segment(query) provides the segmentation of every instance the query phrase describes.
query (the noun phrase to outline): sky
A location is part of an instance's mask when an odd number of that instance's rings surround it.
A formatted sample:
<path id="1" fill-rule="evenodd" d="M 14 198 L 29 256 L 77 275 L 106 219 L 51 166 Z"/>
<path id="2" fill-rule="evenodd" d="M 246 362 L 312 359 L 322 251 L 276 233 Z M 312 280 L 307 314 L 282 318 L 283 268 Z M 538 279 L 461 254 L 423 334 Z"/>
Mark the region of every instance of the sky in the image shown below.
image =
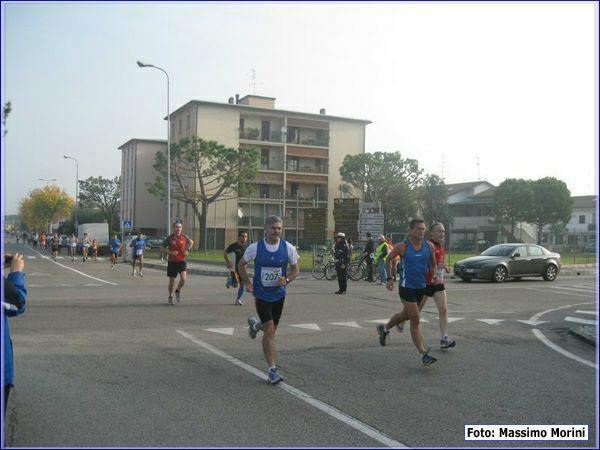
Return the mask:
<path id="1" fill-rule="evenodd" d="M 3 206 L 6 214 L 16 213 L 19 201 L 50 178 L 70 194 L 75 195 L 75 162 L 62 158 L 65 154 L 79 159 L 79 179 L 95 176 L 112 177 L 120 175 L 120 145 L 132 138 L 166 139 L 166 80 L 158 70 L 137 68 L 137 59 L 165 68 L 171 76 L 171 111 L 193 99 L 224 102 L 232 95 L 252 93 L 251 68 L 256 72 L 256 94 L 276 97 L 276 108 L 315 113 L 325 107 L 328 114 L 371 120 L 366 132 L 366 151 L 400 151 L 404 157 L 417 159 L 425 172 L 439 174 L 449 183 L 485 180 L 497 185 L 507 178 L 537 179 L 548 175 L 564 180 L 573 195 L 597 194 L 598 4 L 593 2 L 509 3 L 261 3 L 2 3 L 2 103 L 13 103 L 3 144 Z"/>

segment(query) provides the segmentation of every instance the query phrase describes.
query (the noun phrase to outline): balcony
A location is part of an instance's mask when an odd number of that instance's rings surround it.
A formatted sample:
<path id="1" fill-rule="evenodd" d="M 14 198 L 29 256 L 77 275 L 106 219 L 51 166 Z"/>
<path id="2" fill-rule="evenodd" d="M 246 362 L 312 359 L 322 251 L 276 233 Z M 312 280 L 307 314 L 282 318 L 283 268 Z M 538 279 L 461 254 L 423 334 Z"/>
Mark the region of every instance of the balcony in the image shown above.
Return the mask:
<path id="1" fill-rule="evenodd" d="M 297 145 L 313 146 L 324 147 L 329 147 L 329 138 L 313 139 L 296 139 L 292 136 L 288 136 L 287 143 Z"/>
<path id="2" fill-rule="evenodd" d="M 257 128 L 247 128 L 243 129 L 239 129 L 239 138 L 243 140 L 248 140 L 260 142 L 265 142 L 282 143 L 282 133 L 278 131 L 271 131 L 269 134 L 265 135 Z"/>
<path id="3" fill-rule="evenodd" d="M 328 169 L 329 168 L 325 167 L 303 166 L 303 165 L 298 166 L 294 164 L 290 164 L 288 161 L 287 167 L 287 171 L 290 172 L 298 173 L 317 174 L 328 175 Z"/>

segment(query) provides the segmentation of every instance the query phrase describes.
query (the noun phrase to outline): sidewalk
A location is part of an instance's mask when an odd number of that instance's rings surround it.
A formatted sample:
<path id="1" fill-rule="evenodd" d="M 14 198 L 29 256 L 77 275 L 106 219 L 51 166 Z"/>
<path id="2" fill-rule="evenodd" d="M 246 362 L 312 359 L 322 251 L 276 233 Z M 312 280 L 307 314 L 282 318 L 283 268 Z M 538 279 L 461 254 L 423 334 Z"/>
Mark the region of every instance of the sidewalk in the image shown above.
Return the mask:
<path id="1" fill-rule="evenodd" d="M 569 331 L 570 334 L 596 347 L 596 325 L 587 325 L 575 328 L 570 328 Z"/>

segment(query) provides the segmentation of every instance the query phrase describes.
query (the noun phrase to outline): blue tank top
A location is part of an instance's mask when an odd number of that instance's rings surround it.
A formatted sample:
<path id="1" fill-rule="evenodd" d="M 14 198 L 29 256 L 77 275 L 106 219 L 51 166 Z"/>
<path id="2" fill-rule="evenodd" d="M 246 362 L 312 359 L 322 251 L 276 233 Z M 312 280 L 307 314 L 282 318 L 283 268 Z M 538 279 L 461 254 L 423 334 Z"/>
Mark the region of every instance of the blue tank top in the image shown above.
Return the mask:
<path id="1" fill-rule="evenodd" d="M 278 276 L 287 277 L 288 254 L 286 241 L 281 238 L 276 252 L 271 252 L 267 250 L 264 239 L 261 239 L 257 245 L 257 253 L 254 262 L 254 268 L 253 287 L 255 297 L 259 299 L 270 303 L 279 301 L 285 297 L 285 287 L 278 284 Z"/>
<path id="2" fill-rule="evenodd" d="M 424 289 L 426 286 L 426 276 L 429 266 L 430 253 L 431 253 L 426 241 L 424 239 L 420 250 L 415 250 L 408 240 L 405 240 L 406 252 L 402 260 L 402 265 L 400 273 L 400 286 L 402 287 L 414 289 Z"/>

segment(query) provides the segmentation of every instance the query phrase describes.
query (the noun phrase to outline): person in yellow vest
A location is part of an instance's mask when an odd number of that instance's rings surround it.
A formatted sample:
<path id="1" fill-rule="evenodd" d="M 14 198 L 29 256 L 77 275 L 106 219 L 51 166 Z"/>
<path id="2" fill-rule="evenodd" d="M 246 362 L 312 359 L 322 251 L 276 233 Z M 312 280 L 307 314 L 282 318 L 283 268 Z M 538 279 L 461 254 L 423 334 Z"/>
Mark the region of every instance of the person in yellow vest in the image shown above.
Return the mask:
<path id="1" fill-rule="evenodd" d="M 374 263 L 377 267 L 378 272 L 379 276 L 379 280 L 378 285 L 385 284 L 387 276 L 386 275 L 386 258 L 389 252 L 389 248 L 384 236 L 379 234 L 378 240 L 378 244 L 375 250 L 374 259 Z"/>

